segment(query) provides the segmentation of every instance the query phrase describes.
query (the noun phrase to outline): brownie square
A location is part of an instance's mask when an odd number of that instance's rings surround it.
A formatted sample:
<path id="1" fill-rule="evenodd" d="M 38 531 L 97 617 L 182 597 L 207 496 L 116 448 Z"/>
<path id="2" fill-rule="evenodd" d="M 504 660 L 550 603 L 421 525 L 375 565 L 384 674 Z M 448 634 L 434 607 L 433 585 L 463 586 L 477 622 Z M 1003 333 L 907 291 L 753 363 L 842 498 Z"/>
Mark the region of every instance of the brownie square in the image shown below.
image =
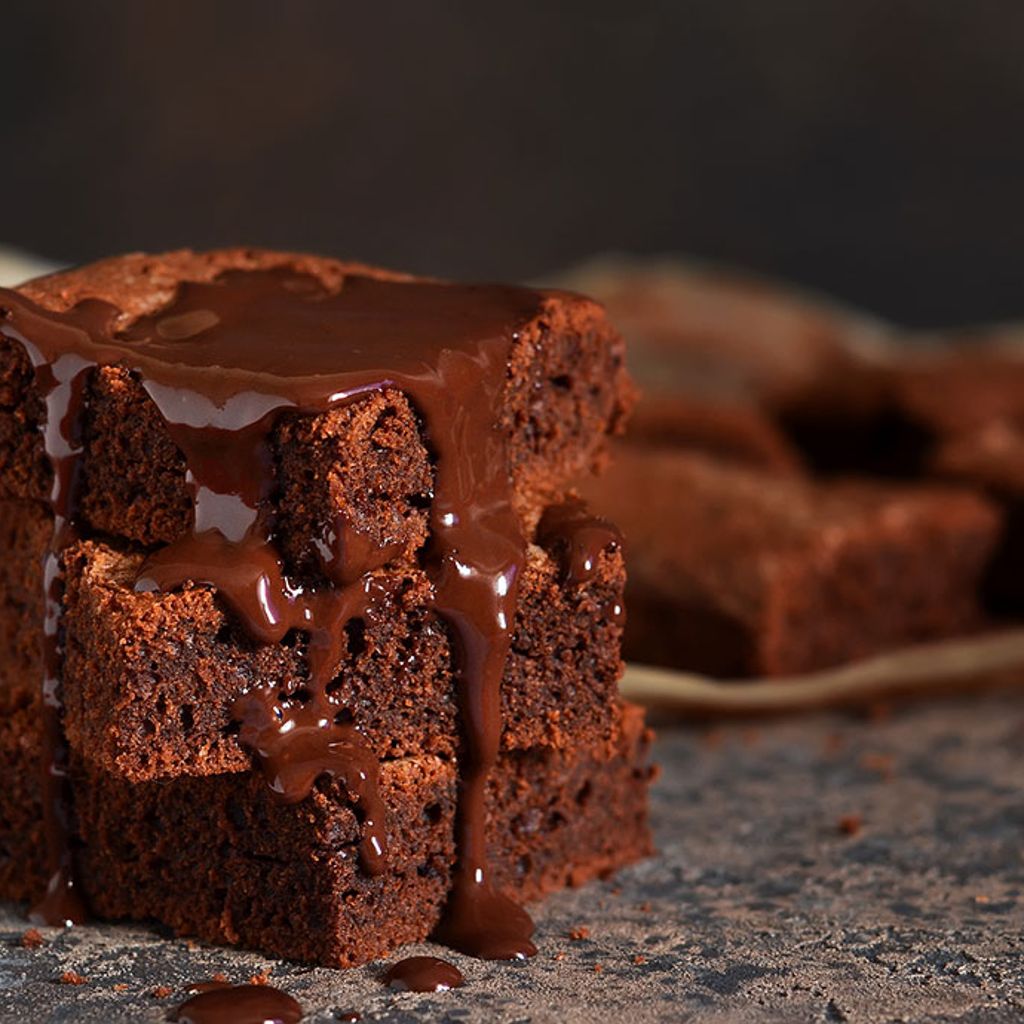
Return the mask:
<path id="1" fill-rule="evenodd" d="M 331 966 L 350 966 L 384 955 L 403 942 L 424 940 L 436 925 L 450 885 L 458 775 L 453 761 L 427 754 L 384 761 L 380 784 L 388 815 L 389 862 L 386 874 L 371 877 L 361 868 L 358 846 L 361 824 L 350 799 L 336 783 L 324 782 L 302 804 L 281 804 L 259 778 L 247 772 L 133 783 L 75 760 L 72 773 L 76 808 L 75 855 L 91 911 L 105 919 L 158 920 L 179 934 L 259 949 L 269 954 Z M 487 824 L 490 861 L 498 888 L 521 899 L 533 899 L 562 886 L 582 884 L 651 853 L 646 814 L 650 738 L 640 709 L 624 704 L 614 709 L 614 728 L 607 739 L 561 751 L 540 747 L 503 754 L 489 784 Z M 39 851 L 41 828 L 38 787 L 38 716 L 23 705 L 0 716 L 0 763 L 12 784 L 0 791 L 0 897 L 35 899 L 46 882 Z"/>
<path id="2" fill-rule="evenodd" d="M 92 764 L 135 781 L 186 774 L 212 774 L 249 769 L 251 754 L 240 747 L 232 727 L 232 702 L 251 687 L 272 685 L 300 700 L 307 678 L 302 635 L 280 645 L 255 645 L 239 632 L 210 589 L 197 587 L 169 594 L 135 594 L 130 585 L 141 558 L 88 542 L 67 553 L 63 697 L 66 735 L 73 749 Z M 581 586 L 570 585 L 553 556 L 536 545 L 531 548 L 520 589 L 516 624 L 501 690 L 505 748 L 568 747 L 609 735 L 620 668 L 621 623 L 612 610 L 621 603 L 625 576 L 621 551 L 603 552 L 592 578 Z M 421 569 L 375 573 L 391 596 L 388 604 L 346 625 L 346 653 L 329 688 L 338 713 L 350 716 L 379 758 L 428 753 L 452 756 L 461 742 L 451 638 L 446 624 L 430 611 L 431 585 Z"/>
<path id="3" fill-rule="evenodd" d="M 636 447 L 603 478 L 584 489 L 596 506 L 607 510 L 623 528 L 630 565 L 627 599 L 630 615 L 625 642 L 626 657 L 726 677 L 799 674 L 872 654 L 893 646 L 945 636 L 973 628 L 980 620 L 977 587 L 997 538 L 1001 519 L 985 499 L 961 489 L 848 482 L 821 484 L 720 464 L 691 453 Z"/>

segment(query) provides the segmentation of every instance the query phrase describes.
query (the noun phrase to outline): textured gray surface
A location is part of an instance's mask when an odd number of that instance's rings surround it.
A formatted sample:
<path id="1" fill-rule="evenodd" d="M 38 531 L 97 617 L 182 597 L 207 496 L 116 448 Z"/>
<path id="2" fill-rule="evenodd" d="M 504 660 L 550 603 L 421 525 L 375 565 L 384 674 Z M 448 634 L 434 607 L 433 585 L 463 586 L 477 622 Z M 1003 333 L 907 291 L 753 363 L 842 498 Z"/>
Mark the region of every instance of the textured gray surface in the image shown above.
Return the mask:
<path id="1" fill-rule="evenodd" d="M 47 945 L 32 951 L 18 945 L 26 925 L 13 907 L 1 915 L 0 1019 L 26 1021 L 163 1021 L 181 997 L 151 995 L 155 985 L 176 989 L 221 970 L 236 982 L 268 967 L 276 984 L 301 1000 L 313 1021 L 330 1021 L 341 1011 L 359 1010 L 364 1021 L 581 1021 L 598 1019 L 724 1021 L 1017 1021 L 1024 1015 L 1024 698 L 1004 695 L 898 709 L 885 719 L 830 715 L 718 729 L 662 728 L 657 754 L 665 770 L 654 793 L 653 814 L 660 855 L 606 883 L 555 896 L 537 909 L 540 955 L 527 965 L 487 964 L 452 956 L 466 974 L 466 988 L 441 995 L 393 994 L 380 985 L 381 964 L 350 972 L 312 970 L 255 956 L 161 939 L 151 931 L 105 927 L 46 933 Z M 80 973 L 88 983 L 75 987 L 56 981 L 66 969 Z M 839 825 L 845 816 L 859 816 L 862 826 L 848 835 Z M 590 930 L 587 938 L 568 938 L 579 925 Z"/>

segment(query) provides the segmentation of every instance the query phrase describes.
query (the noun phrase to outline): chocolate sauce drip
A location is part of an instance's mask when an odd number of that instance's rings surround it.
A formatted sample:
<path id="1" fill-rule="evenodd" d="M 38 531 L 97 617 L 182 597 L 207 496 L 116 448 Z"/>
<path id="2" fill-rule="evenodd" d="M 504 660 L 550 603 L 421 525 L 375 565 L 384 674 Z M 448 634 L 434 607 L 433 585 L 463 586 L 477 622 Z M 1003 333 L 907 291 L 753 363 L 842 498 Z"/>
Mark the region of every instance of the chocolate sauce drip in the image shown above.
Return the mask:
<path id="1" fill-rule="evenodd" d="M 304 1017 L 302 1007 L 294 998 L 271 986 L 250 984 L 236 986 L 218 982 L 207 982 L 191 987 L 195 994 L 178 1007 L 172 1019 L 181 1024 L 296 1024 Z"/>
<path id="2" fill-rule="evenodd" d="M 315 538 L 313 542 L 326 577 L 338 585 L 348 585 L 367 573 L 383 567 L 400 555 L 404 548 L 403 542 L 389 540 L 379 543 L 354 527 L 344 515 L 339 514 L 326 527 L 322 536 Z"/>
<path id="3" fill-rule="evenodd" d="M 480 957 L 509 958 L 533 954 L 530 917 L 490 887 L 485 846 L 485 786 L 499 749 L 500 689 L 526 546 L 513 510 L 506 444 L 498 419 L 515 330 L 538 313 L 542 297 L 525 289 L 391 282 L 351 275 L 335 293 L 308 275 L 280 270 L 226 273 L 212 283 L 184 283 L 171 306 L 116 333 L 114 308 L 89 301 L 62 315 L 44 311 L 16 293 L 0 290 L 4 334 L 26 345 L 47 401 L 46 452 L 55 468 L 55 535 L 48 581 L 56 581 L 59 551 L 72 538 L 66 527 L 74 521 L 73 480 L 80 458 L 80 405 L 87 373 L 98 365 L 119 364 L 133 371 L 156 405 L 184 456 L 195 507 L 193 531 L 148 558 L 139 575 L 136 589 L 166 591 L 190 582 L 211 585 L 255 640 L 275 644 L 292 628 L 309 633 L 309 699 L 290 702 L 263 688 L 244 695 L 235 706 L 242 742 L 253 751 L 272 787 L 283 799 L 302 799 L 322 774 L 333 775 L 350 793 L 364 817 L 363 862 L 371 872 L 383 864 L 385 827 L 373 759 L 354 725 L 338 724 L 327 688 L 340 659 L 344 623 L 374 602 L 372 572 L 398 553 L 336 523 L 319 548 L 332 588 L 311 591 L 288 578 L 274 543 L 272 519 L 265 508 L 274 486 L 269 437 L 282 411 L 315 413 L 389 386 L 403 390 L 420 410 L 437 461 L 428 570 L 435 587 L 435 609 L 452 627 L 465 738 L 457 820 L 458 864 L 441 934 L 455 947 Z M 59 738 L 57 618 L 60 606 L 56 594 L 47 604 L 47 637 L 53 656 L 44 690 Z M 53 860 L 58 867 L 69 859 L 57 799 L 46 802 Z M 46 763 L 58 764 L 56 737 Z"/>
<path id="4" fill-rule="evenodd" d="M 385 985 L 399 991 L 428 992 L 443 991 L 462 986 L 464 982 L 464 977 L 457 967 L 446 961 L 430 956 L 413 956 L 397 962 L 386 971 L 382 978 Z"/>
<path id="5" fill-rule="evenodd" d="M 600 554 L 618 549 L 622 544 L 622 536 L 618 528 L 608 521 L 590 513 L 584 503 L 577 498 L 546 509 L 538 525 L 537 542 L 559 559 L 565 581 L 571 586 L 583 586 L 595 577 Z"/>

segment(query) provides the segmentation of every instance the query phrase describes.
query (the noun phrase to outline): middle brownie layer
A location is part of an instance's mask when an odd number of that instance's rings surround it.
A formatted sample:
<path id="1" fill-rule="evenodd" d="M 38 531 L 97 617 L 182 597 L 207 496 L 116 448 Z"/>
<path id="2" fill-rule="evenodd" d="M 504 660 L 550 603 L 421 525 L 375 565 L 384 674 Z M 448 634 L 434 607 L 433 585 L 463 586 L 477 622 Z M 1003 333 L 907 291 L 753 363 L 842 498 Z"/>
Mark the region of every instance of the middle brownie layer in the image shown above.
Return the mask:
<path id="1" fill-rule="evenodd" d="M 133 781 L 248 770 L 252 759 L 235 738 L 231 706 L 242 693 L 257 687 L 274 687 L 282 699 L 302 702 L 308 680 L 302 633 L 289 634 L 283 644 L 263 646 L 249 641 L 209 589 L 201 586 L 167 594 L 135 593 L 132 584 L 142 556 L 121 553 L 94 541 L 75 545 L 66 558 L 64 702 L 66 734 L 71 748 L 89 763 Z M 521 584 L 512 645 L 502 684 L 503 748 L 518 749 L 540 746 L 560 748 L 608 736 L 619 674 L 624 570 L 620 551 L 605 551 L 587 582 L 569 582 L 553 555 L 532 545 Z M 428 753 L 448 757 L 457 752 L 461 729 L 449 631 L 431 609 L 431 584 L 423 572 L 413 568 L 376 574 L 388 596 L 384 603 L 347 624 L 343 658 L 328 688 L 340 721 L 354 721 L 376 757 L 391 758 Z"/>

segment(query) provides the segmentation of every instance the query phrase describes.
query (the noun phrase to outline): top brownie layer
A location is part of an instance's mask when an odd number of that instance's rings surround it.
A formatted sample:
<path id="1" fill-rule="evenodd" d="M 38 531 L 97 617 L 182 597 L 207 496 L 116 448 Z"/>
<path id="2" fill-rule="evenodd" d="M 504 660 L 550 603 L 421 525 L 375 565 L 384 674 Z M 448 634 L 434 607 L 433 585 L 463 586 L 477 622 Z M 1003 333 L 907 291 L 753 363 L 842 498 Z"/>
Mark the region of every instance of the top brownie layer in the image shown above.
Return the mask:
<path id="1" fill-rule="evenodd" d="M 320 570 L 318 551 L 340 521 L 375 546 L 388 546 L 396 559 L 411 555 L 424 544 L 434 483 L 433 450 L 420 413 L 399 388 L 385 388 L 327 411 L 280 415 L 271 437 L 278 489 L 268 499 L 275 515 L 278 542 L 292 570 L 314 577 Z M 631 399 L 621 343 L 598 304 L 565 292 L 540 292 L 530 316 L 518 325 L 509 353 L 500 418 L 517 507 L 528 529 L 540 505 L 558 495 L 569 480 L 601 460 L 607 435 L 618 432 Z M 193 527 L 193 504 L 186 480 L 185 460 L 141 382 L 121 365 L 98 366 L 88 387 L 80 516 L 89 529 L 147 545 L 175 541 Z M 166 308 L 184 282 L 209 282 L 230 271 L 261 271 L 284 267 L 317 280 L 329 293 L 343 286 L 347 276 L 416 286 L 412 278 L 334 260 L 250 250 L 224 250 L 205 254 L 178 252 L 158 256 L 130 255 L 29 282 L 17 291 L 32 302 L 59 315 L 86 300 L 101 300 L 121 310 L 115 326 L 122 332 Z M 6 340 L 0 348 L 0 496 L 39 498 L 48 493 L 50 473 L 37 427 L 44 414 L 28 358 L 19 345 Z"/>

